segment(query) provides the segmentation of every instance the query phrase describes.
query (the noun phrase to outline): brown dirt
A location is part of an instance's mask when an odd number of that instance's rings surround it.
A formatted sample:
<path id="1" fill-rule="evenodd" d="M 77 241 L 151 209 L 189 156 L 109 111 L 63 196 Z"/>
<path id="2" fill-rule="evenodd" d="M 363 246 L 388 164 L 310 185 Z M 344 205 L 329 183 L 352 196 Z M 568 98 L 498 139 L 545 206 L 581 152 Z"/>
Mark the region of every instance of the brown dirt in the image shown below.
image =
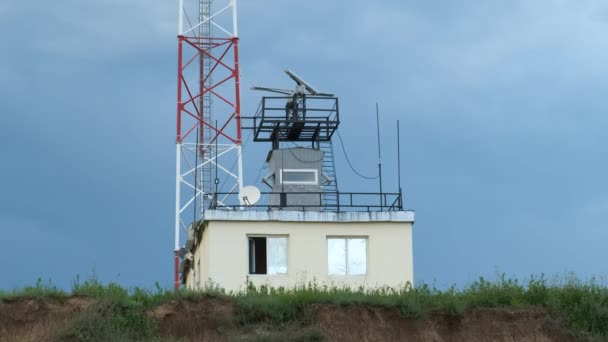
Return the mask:
<path id="1" fill-rule="evenodd" d="M 65 299 L 45 298 L 44 299 L 34 298 L 23 298 L 7 301 L 0 300 L 0 342 L 9 342 L 17 341 L 28 342 L 47 341 L 51 340 L 58 330 L 64 327 L 70 319 L 74 317 L 76 314 L 85 310 L 95 302 L 93 299 L 81 297 L 73 297 Z"/>
<path id="2" fill-rule="evenodd" d="M 315 321 L 321 329 L 324 336 L 331 341 L 406 341 L 442 342 L 457 341 L 483 342 L 496 341 L 547 342 L 553 341 L 560 342 L 575 341 L 574 337 L 563 325 L 560 321 L 552 318 L 544 309 L 476 309 L 468 311 L 460 318 L 437 312 L 431 313 L 426 319 L 416 320 L 403 318 L 397 311 L 384 308 L 357 306 L 346 307 L 335 305 L 317 305 L 315 309 Z"/>
<path id="3" fill-rule="evenodd" d="M 483 341 L 564 342 L 576 340 L 573 335 L 559 319 L 552 318 L 544 309 L 473 309 L 457 317 L 435 311 L 422 319 L 417 320 L 404 318 L 395 310 L 380 307 L 321 304 L 311 306 L 309 319 L 304 322 L 296 322 L 279 327 L 264 324 L 242 327 L 235 321 L 235 307 L 228 299 L 206 298 L 198 301 L 178 300 L 161 305 L 147 314 L 157 320 L 161 335 L 168 340 L 203 341 L 260 340 L 281 341 L 285 340 L 370 341 L 405 341 L 438 342 L 464 341 L 471 342 Z M 65 299 L 21 299 L 10 301 L 0 301 L 0 342 L 11 341 L 52 341 L 54 336 L 72 319 L 95 303 L 94 299 L 78 297 Z"/>
<path id="4" fill-rule="evenodd" d="M 183 338 L 196 341 L 223 341 L 228 340 L 232 332 L 238 329 L 234 319 L 235 311 L 233 304 L 228 300 L 216 298 L 206 298 L 199 301 L 175 300 L 162 305 L 150 312 L 150 315 L 156 319 L 159 325 L 159 329 L 162 336 L 183 339 Z"/>

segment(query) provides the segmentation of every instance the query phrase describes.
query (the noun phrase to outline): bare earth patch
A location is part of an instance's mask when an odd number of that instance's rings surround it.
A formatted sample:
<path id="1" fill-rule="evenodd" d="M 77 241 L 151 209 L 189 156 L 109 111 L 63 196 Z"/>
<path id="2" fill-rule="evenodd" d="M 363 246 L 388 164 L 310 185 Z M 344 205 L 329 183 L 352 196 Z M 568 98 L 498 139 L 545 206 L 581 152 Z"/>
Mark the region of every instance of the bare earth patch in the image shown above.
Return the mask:
<path id="1" fill-rule="evenodd" d="M 271 341 L 292 340 L 310 341 L 315 340 L 340 341 L 405 341 L 436 342 L 461 341 L 474 342 L 500 341 L 547 342 L 552 341 L 563 342 L 576 340 L 574 336 L 559 319 L 553 317 L 544 309 L 523 309 L 501 308 L 467 310 L 463 315 L 455 316 L 439 312 L 432 312 L 422 319 L 409 319 L 402 316 L 397 310 L 366 305 L 315 304 L 309 307 L 309 314 L 302 322 L 292 322 L 279 326 L 262 323 L 244 326 L 237 323 L 235 306 L 229 299 L 209 297 L 194 301 L 183 299 L 173 300 L 147 312 L 158 324 L 161 339 L 195 341 L 269 340 Z M 94 299 L 82 297 L 72 297 L 64 299 L 42 298 L 24 298 L 0 301 L 0 342 L 11 341 L 54 341 L 57 333 L 72 320 L 96 303 Z"/>
<path id="2" fill-rule="evenodd" d="M 71 297 L 66 299 L 46 298 L 22 298 L 6 301 L 0 301 L 0 342 L 19 341 L 27 342 L 52 341 L 56 333 L 66 325 L 69 320 L 79 313 L 82 312 L 96 302 L 94 299 L 82 297 Z"/>

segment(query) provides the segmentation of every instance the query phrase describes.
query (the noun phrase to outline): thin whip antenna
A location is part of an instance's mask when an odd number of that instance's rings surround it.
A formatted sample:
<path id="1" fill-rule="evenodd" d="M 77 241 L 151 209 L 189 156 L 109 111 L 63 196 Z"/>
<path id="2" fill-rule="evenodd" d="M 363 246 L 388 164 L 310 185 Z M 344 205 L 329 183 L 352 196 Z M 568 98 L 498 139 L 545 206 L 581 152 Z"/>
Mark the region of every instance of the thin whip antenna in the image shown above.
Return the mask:
<path id="1" fill-rule="evenodd" d="M 398 180 L 399 200 L 399 201 L 402 206 L 402 196 L 401 177 L 401 173 L 400 144 L 400 123 L 398 119 L 397 122 L 397 151 L 398 171 Z"/>
<path id="2" fill-rule="evenodd" d="M 398 185 L 400 192 L 401 190 L 401 172 L 400 145 L 400 123 L 398 119 L 397 121 L 397 150 L 398 170 Z"/>
<path id="3" fill-rule="evenodd" d="M 197 209 L 197 192 L 201 191 L 202 192 L 203 191 L 202 186 L 199 189 L 198 171 L 194 171 L 194 193 L 193 197 L 194 201 L 193 207 L 196 209 L 193 212 L 193 222 L 196 221 L 197 214 L 197 210 L 201 211 Z M 195 156 L 195 161 L 194 165 L 197 166 L 198 164 L 198 159 L 200 151 L 199 146 L 199 128 L 197 128 L 196 133 L 196 143 L 195 147 L 196 151 Z M 204 200 L 204 195 L 200 195 L 201 207 L 203 207 L 204 208 L 202 204 Z"/>
<path id="4" fill-rule="evenodd" d="M 381 150 L 380 136 L 379 117 L 379 106 L 377 101 L 376 103 L 376 107 L 377 135 L 378 157 L 379 180 L 380 200 L 380 210 L 382 211 L 383 202 L 382 199 L 383 190 L 382 183 L 382 171 Z"/>
<path id="5" fill-rule="evenodd" d="M 215 200 L 217 206 L 218 188 L 219 183 L 218 172 L 218 163 L 219 165 L 218 156 L 218 138 L 216 138 L 215 141 L 215 177 L 214 181 L 215 185 Z M 219 121 L 215 120 L 216 124 L 216 127 L 218 127 L 218 122 Z"/>

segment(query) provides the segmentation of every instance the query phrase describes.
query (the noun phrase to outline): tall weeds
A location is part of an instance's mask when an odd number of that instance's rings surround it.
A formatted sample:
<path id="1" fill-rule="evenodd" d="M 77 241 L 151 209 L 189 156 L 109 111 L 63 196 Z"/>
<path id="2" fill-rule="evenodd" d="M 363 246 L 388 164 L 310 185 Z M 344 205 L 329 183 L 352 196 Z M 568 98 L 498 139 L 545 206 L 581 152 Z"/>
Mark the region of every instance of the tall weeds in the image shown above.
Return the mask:
<path id="1" fill-rule="evenodd" d="M 596 279 L 582 281 L 571 275 L 561 278 L 547 279 L 544 275 L 531 277 L 524 283 L 500 273 L 494 280 L 480 279 L 463 288 L 451 287 L 445 290 L 424 284 L 414 287 L 409 284 L 400 288 L 351 288 L 320 285 L 313 281 L 290 288 L 274 288 L 266 286 L 255 286 L 249 282 L 243 291 L 236 293 L 226 293 L 215 284 L 202 291 L 175 291 L 161 288 L 157 283 L 154 290 L 135 288 L 126 289 L 115 283 L 104 284 L 94 275 L 82 283 L 77 276 L 69 293 L 39 279 L 36 285 L 16 290 L 0 292 L 0 299 L 8 301 L 26 297 L 65 299 L 69 296 L 85 296 L 98 299 L 98 304 L 88 312 L 74 321 L 64 333 L 65 340 L 99 340 L 85 337 L 102 335 L 113 340 L 153 340 L 156 333 L 156 324 L 145 312 L 173 299 L 198 300 L 204 297 L 220 297 L 233 302 L 236 308 L 236 320 L 243 325 L 258 323 L 271 324 L 282 324 L 294 321 L 307 321 L 310 317 L 310 309 L 313 304 L 366 305 L 393 308 L 407 318 L 418 319 L 425 318 L 432 310 L 458 316 L 468 310 L 479 308 L 511 307 L 515 308 L 542 307 L 554 314 L 561 315 L 572 329 L 579 334 L 608 337 L 608 286 Z"/>

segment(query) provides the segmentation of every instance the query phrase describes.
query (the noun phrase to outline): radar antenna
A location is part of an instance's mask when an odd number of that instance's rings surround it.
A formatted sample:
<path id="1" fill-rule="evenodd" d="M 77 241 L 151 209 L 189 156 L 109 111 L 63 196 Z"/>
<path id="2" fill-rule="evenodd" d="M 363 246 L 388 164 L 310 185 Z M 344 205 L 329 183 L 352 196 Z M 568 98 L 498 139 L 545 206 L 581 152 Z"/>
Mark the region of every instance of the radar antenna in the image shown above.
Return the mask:
<path id="1" fill-rule="evenodd" d="M 307 82 L 293 72 L 288 69 L 284 71 L 296 84 L 295 90 L 290 90 L 277 88 L 263 87 L 259 87 L 255 86 L 250 89 L 255 90 L 272 92 L 290 96 L 299 95 L 309 95 L 325 97 L 334 97 L 334 94 L 321 92 L 318 91 L 312 86 Z"/>

